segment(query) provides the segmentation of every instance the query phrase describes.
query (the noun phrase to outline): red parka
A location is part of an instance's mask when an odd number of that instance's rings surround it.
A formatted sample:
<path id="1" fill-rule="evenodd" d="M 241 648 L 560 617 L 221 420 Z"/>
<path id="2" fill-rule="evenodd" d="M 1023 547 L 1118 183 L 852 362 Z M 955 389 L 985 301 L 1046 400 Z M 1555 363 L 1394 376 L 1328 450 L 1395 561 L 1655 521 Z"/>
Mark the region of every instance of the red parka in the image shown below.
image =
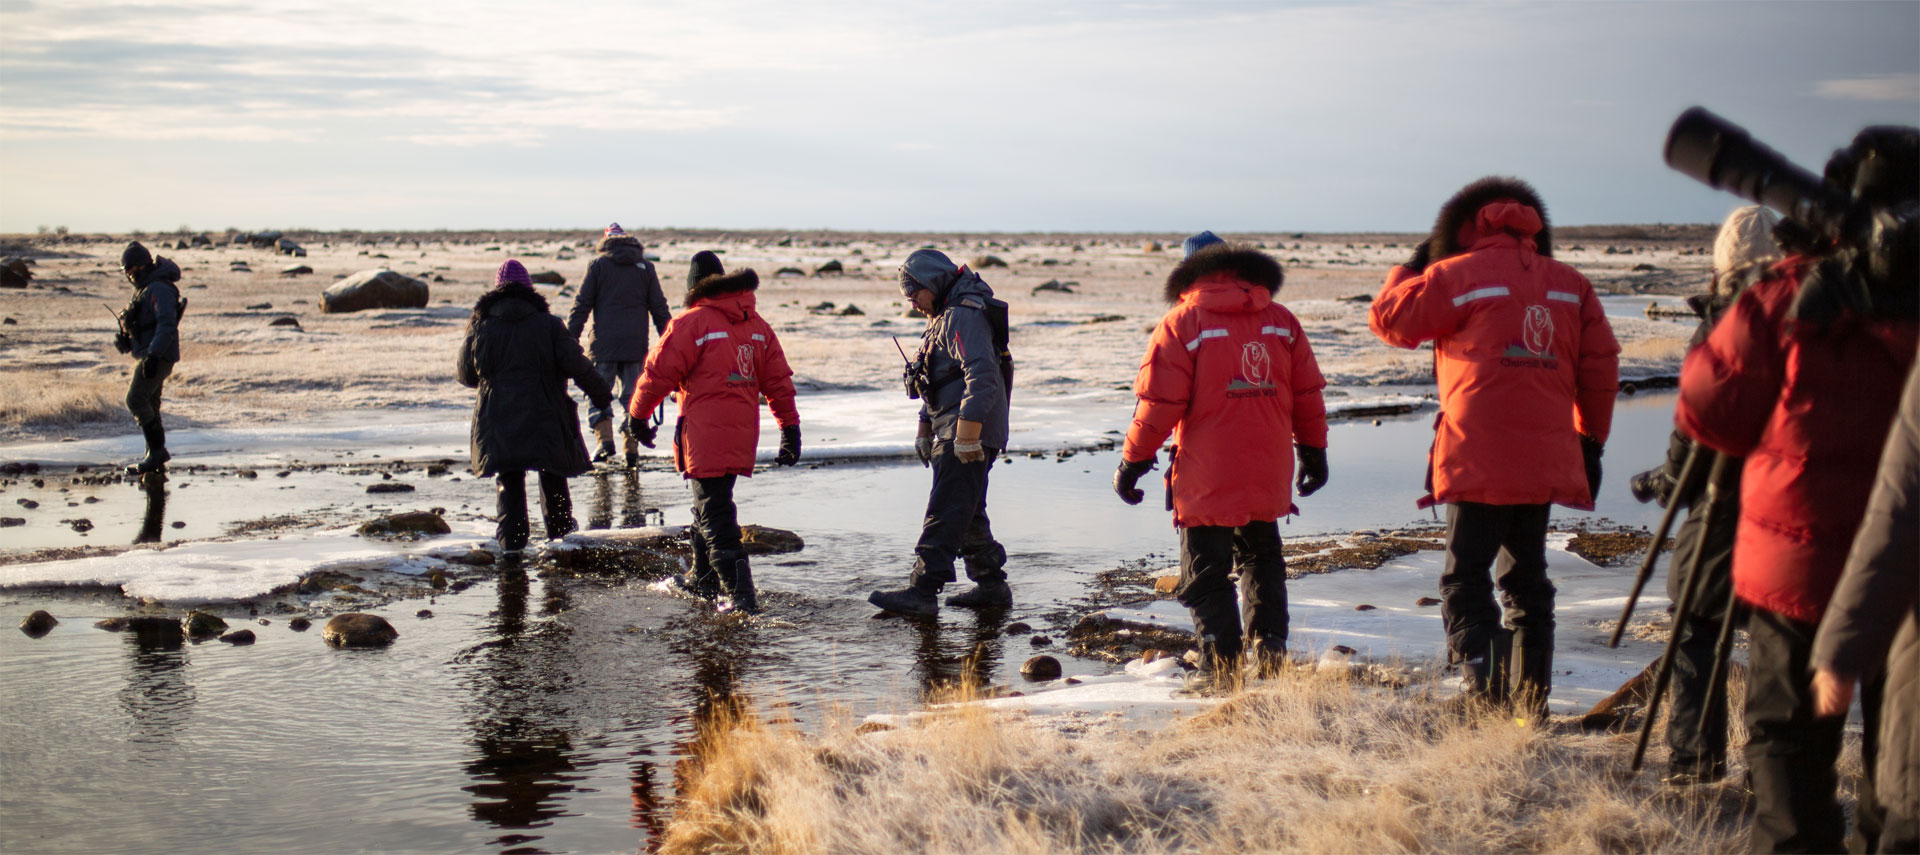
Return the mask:
<path id="1" fill-rule="evenodd" d="M 1239 526 L 1294 513 L 1291 493 L 1294 468 L 1293 442 L 1324 449 L 1328 441 L 1322 391 L 1325 385 L 1299 321 L 1273 298 L 1283 278 L 1278 263 L 1256 249 L 1219 244 L 1196 253 L 1175 269 L 1168 282 L 1167 298 L 1175 304 L 1156 327 L 1134 384 L 1138 402 L 1122 453 L 1125 461 L 1149 461 L 1172 433 L 1174 445 L 1166 478 L 1177 526 Z"/>
<path id="2" fill-rule="evenodd" d="M 1693 349 L 1684 363 L 1676 422 L 1681 429 L 1715 451 L 1745 457 L 1733 567 L 1734 593 L 1744 602 L 1805 622 L 1819 622 L 1838 581 L 1867 504 L 1879 458 L 1920 340 L 1920 325 L 1913 321 L 1848 318 L 1825 325 L 1796 323 L 1790 312 L 1811 263 L 1797 256 L 1777 265 L 1771 276 L 1746 291 L 1701 347 Z"/>
<path id="3" fill-rule="evenodd" d="M 1582 433 L 1606 442 L 1618 386 L 1618 347 L 1592 286 L 1578 271 L 1549 257 L 1543 214 L 1529 187 L 1509 178 L 1472 184 L 1444 208 L 1433 244 L 1435 259 L 1417 274 L 1405 266 L 1394 266 L 1370 310 L 1369 326 L 1384 342 L 1409 349 L 1432 340 L 1441 407 L 1429 464 L 1429 494 L 1417 504 L 1468 502 L 1502 505 L 1555 503 L 1585 511 L 1593 507 L 1579 437 Z"/>
<path id="4" fill-rule="evenodd" d="M 677 392 L 680 417 L 674 440 L 675 466 L 687 479 L 752 474 L 759 433 L 758 403 L 764 394 L 780 427 L 799 424 L 791 369 L 770 326 L 755 311 L 756 273 L 750 269 L 706 277 L 689 290 L 685 303 L 690 308 L 672 320 L 646 362 L 643 378 L 629 408 L 635 419 L 646 418 L 670 392 Z"/>

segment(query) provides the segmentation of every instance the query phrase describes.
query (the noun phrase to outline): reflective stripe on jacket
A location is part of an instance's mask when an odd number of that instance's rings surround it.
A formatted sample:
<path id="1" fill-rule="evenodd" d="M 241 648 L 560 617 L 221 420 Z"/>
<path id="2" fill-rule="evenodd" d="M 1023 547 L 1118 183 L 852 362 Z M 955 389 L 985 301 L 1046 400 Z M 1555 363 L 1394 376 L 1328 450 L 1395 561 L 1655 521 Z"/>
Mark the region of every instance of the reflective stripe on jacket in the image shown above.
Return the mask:
<path id="1" fill-rule="evenodd" d="M 674 445 L 676 469 L 689 479 L 752 474 L 759 434 L 758 403 L 764 394 L 779 426 L 799 424 L 791 371 L 778 340 L 768 324 L 754 311 L 755 297 L 751 290 L 728 292 L 698 299 L 692 307 L 673 319 L 646 362 L 644 376 L 629 408 L 633 418 L 646 418 L 669 393 L 677 392 L 681 423 Z"/>

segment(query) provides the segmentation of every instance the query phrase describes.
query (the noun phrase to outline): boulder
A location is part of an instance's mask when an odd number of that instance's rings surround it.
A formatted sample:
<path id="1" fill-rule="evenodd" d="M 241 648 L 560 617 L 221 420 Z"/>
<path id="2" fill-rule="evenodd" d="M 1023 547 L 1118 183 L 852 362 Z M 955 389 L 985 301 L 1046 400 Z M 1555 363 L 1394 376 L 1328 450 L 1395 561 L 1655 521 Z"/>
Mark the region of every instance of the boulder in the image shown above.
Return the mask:
<path id="1" fill-rule="evenodd" d="M 200 638 L 217 635 L 227 630 L 228 625 L 222 618 L 197 610 L 189 612 L 187 616 L 182 620 L 187 635 L 194 638 Z"/>
<path id="2" fill-rule="evenodd" d="M 1416 601 L 1416 605 L 1420 607 L 1428 607 L 1437 606 L 1442 604 L 1441 600 L 1431 597 L 1421 597 Z"/>
<path id="3" fill-rule="evenodd" d="M 750 555 L 786 554 L 801 551 L 805 545 L 803 539 L 794 532 L 750 524 L 741 527 L 741 543 Z"/>
<path id="4" fill-rule="evenodd" d="M 255 633 L 247 628 L 220 635 L 219 640 L 234 645 L 250 645 L 256 641 Z"/>
<path id="5" fill-rule="evenodd" d="M 805 270 L 795 267 L 783 267 L 774 272 L 774 277 L 784 277 L 803 276 L 807 275 Z"/>
<path id="6" fill-rule="evenodd" d="M 831 273 L 844 273 L 844 265 L 838 260 L 830 260 L 815 268 L 814 275 L 821 275 Z"/>
<path id="7" fill-rule="evenodd" d="M 291 630 L 297 632 L 303 632 L 309 629 L 311 625 L 310 619 L 303 617 L 294 617 L 288 621 L 287 627 Z"/>
<path id="8" fill-rule="evenodd" d="M 1007 625 L 1004 630 L 1004 634 L 1009 636 L 1026 634 L 1031 633 L 1033 629 L 1031 625 L 1025 622 L 1017 621 Z"/>
<path id="9" fill-rule="evenodd" d="M 1071 294 L 1075 293 L 1069 284 L 1061 282 L 1056 279 L 1051 279 L 1046 282 L 1034 287 L 1030 293 L 1037 294 L 1044 292 L 1055 292 Z"/>
<path id="10" fill-rule="evenodd" d="M 0 259 L 0 287 L 9 288 L 24 288 L 28 287 L 34 274 L 31 268 L 33 262 L 29 259 L 18 257 L 9 256 Z"/>
<path id="11" fill-rule="evenodd" d="M 996 256 L 989 254 L 974 257 L 969 263 L 969 267 L 975 271 L 996 267 L 1008 267 L 1007 262 Z"/>
<path id="12" fill-rule="evenodd" d="M 450 533 L 450 527 L 443 517 L 426 511 L 411 511 L 384 516 L 361 525 L 358 530 L 363 536 L 384 537 L 415 535 L 440 535 Z"/>
<path id="13" fill-rule="evenodd" d="M 1161 243 L 1156 240 L 1147 240 L 1142 247 L 1142 251 L 1148 253 L 1156 253 L 1164 251 Z"/>
<path id="14" fill-rule="evenodd" d="M 291 239 L 282 238 L 275 241 L 276 254 L 298 257 L 304 257 L 308 254 L 305 249 Z"/>
<path id="15" fill-rule="evenodd" d="M 1021 674 L 1030 681 L 1048 681 L 1059 679 L 1062 674 L 1062 666 L 1056 658 L 1048 655 L 1036 655 L 1025 661 L 1021 668 Z"/>
<path id="16" fill-rule="evenodd" d="M 283 316 L 273 319 L 269 324 L 270 327 L 291 327 L 297 330 L 303 330 L 302 326 L 296 318 L 289 316 Z"/>
<path id="17" fill-rule="evenodd" d="M 314 273 L 313 267 L 303 264 L 295 264 L 283 267 L 280 271 L 281 275 L 286 276 L 294 276 L 305 275 Z"/>
<path id="18" fill-rule="evenodd" d="M 554 285 L 556 286 L 565 285 L 567 280 L 562 274 L 554 271 L 545 271 L 531 275 L 531 281 L 535 284 Z"/>
<path id="19" fill-rule="evenodd" d="M 1155 577 L 1152 583 L 1153 590 L 1157 593 L 1168 594 L 1172 594 L 1177 589 L 1179 582 L 1179 576 L 1175 575 L 1162 576 Z"/>
<path id="20" fill-rule="evenodd" d="M 388 645 L 398 637 L 398 632 L 388 621 L 376 615 L 356 612 L 335 615 L 323 626 L 322 635 L 324 642 L 337 647 L 375 647 Z"/>
<path id="21" fill-rule="evenodd" d="M 372 494 L 413 492 L 416 488 L 412 485 L 399 482 L 383 482 L 370 485 L 366 488 L 366 492 Z"/>
<path id="22" fill-rule="evenodd" d="M 383 308 L 425 308 L 429 299 L 429 286 L 423 281 L 383 268 L 358 272 L 337 282 L 321 292 L 321 308 L 323 313 L 341 313 Z"/>
<path id="23" fill-rule="evenodd" d="M 19 627 L 22 632 L 32 638 L 41 638 L 50 632 L 60 622 L 45 610 L 36 610 L 23 620 Z"/>
<path id="24" fill-rule="evenodd" d="M 850 304 L 836 313 L 840 316 L 862 316 L 867 314 L 856 305 Z"/>

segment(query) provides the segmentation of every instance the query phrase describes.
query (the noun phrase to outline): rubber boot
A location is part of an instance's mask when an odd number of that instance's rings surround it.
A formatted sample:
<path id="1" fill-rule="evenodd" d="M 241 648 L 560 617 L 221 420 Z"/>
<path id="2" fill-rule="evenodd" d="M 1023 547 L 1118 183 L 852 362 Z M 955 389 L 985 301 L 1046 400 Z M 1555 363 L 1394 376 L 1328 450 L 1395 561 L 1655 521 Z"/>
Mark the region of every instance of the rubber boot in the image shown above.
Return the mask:
<path id="1" fill-rule="evenodd" d="M 1012 606 L 1012 595 L 1010 585 L 1003 579 L 998 581 L 980 584 L 961 593 L 948 597 L 945 603 L 950 607 L 973 608 L 1006 608 Z"/>
<path id="2" fill-rule="evenodd" d="M 594 424 L 592 428 L 598 440 L 598 449 L 593 458 L 593 462 L 598 464 L 611 462 L 614 458 L 614 453 L 612 419 L 608 418 Z"/>
<path id="3" fill-rule="evenodd" d="M 1215 697 L 1228 695 L 1241 687 L 1241 671 L 1242 639 L 1238 636 L 1220 636 L 1206 635 L 1201 638 L 1198 648 L 1198 669 L 1187 676 L 1183 693 L 1196 696 Z"/>
<path id="4" fill-rule="evenodd" d="M 166 462 L 172 457 L 165 447 L 165 432 L 161 421 L 157 418 L 151 422 L 141 426 L 145 441 L 147 452 L 144 458 L 136 464 L 128 466 L 126 471 L 130 475 L 144 475 L 150 473 L 164 471 Z"/>
<path id="5" fill-rule="evenodd" d="M 1258 635 L 1249 646 L 1248 652 L 1254 675 L 1261 679 L 1271 679 L 1287 668 L 1289 663 L 1285 637 L 1277 635 Z"/>
<path id="6" fill-rule="evenodd" d="M 913 617 L 936 617 L 939 610 L 939 600 L 938 595 L 942 586 L 923 587 L 917 585 L 894 591 L 873 591 L 869 597 L 869 603 L 883 610 Z"/>
<path id="7" fill-rule="evenodd" d="M 1537 726 L 1549 721 L 1548 700 L 1552 682 L 1552 647 L 1541 645 L 1529 647 L 1516 644 L 1513 650 L 1514 689 L 1512 698 L 1516 722 L 1528 726 Z"/>
<path id="8" fill-rule="evenodd" d="M 631 436 L 627 436 L 624 441 L 625 467 L 630 470 L 638 469 L 639 465 L 638 441 Z"/>
<path id="9" fill-rule="evenodd" d="M 1512 648 L 1512 633 L 1508 630 L 1499 630 L 1483 649 L 1478 650 L 1460 662 L 1462 677 L 1460 694 L 1445 703 L 1447 712 L 1464 717 L 1469 717 L 1505 711 L 1510 700 L 1509 654 Z"/>
<path id="10" fill-rule="evenodd" d="M 709 560 L 709 551 L 705 539 L 695 531 L 692 536 L 692 567 L 689 572 L 675 575 L 668 579 L 668 587 L 681 595 L 713 603 L 721 594 L 720 582 Z"/>
<path id="11" fill-rule="evenodd" d="M 743 551 L 722 551 L 715 554 L 713 558 L 716 574 L 727 591 L 728 597 L 726 602 L 715 607 L 721 612 L 735 611 L 748 616 L 759 614 L 756 589 L 752 577 L 748 555 Z"/>
<path id="12" fill-rule="evenodd" d="M 577 530 L 578 524 L 572 514 L 572 505 L 567 482 L 563 476 L 542 471 L 539 476 L 542 493 L 542 507 L 547 540 L 557 540 Z"/>

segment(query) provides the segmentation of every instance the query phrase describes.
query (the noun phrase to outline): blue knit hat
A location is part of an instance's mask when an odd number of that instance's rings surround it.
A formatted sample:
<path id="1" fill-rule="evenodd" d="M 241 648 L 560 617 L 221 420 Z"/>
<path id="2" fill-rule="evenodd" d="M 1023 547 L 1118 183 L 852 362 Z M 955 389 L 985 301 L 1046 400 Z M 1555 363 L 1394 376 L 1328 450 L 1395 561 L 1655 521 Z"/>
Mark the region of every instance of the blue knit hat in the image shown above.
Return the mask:
<path id="1" fill-rule="evenodd" d="M 1225 243 L 1225 241 L 1208 229 L 1185 239 L 1183 246 L 1184 257 L 1190 257 L 1200 250 L 1212 245 Z"/>

